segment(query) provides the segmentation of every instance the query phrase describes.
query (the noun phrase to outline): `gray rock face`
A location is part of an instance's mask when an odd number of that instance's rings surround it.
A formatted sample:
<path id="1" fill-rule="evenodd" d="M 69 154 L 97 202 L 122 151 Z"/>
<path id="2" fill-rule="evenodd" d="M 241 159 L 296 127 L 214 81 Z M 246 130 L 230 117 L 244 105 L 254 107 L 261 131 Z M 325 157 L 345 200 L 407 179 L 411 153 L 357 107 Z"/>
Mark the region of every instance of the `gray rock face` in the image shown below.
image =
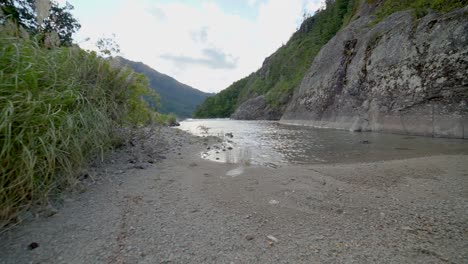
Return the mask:
<path id="1" fill-rule="evenodd" d="M 361 131 L 380 131 L 397 133 L 460 138 L 468 138 L 468 6 L 443 15 L 431 13 L 417 21 L 410 11 L 395 13 L 373 27 L 369 16 L 364 16 L 354 21 L 325 45 L 317 56 L 282 117 L 280 122 Z"/>
<path id="2" fill-rule="evenodd" d="M 267 103 L 264 95 L 261 95 L 254 98 L 248 100 L 241 104 L 231 116 L 232 119 L 245 120 L 279 120 L 281 116 L 282 112 L 279 110 L 274 109 L 270 106 Z"/>

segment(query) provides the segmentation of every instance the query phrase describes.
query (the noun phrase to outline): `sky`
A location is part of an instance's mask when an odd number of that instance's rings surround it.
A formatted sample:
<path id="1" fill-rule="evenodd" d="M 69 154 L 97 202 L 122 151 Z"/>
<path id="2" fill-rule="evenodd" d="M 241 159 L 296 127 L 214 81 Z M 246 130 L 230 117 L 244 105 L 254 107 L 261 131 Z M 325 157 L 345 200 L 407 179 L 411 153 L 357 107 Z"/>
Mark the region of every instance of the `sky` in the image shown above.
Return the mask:
<path id="1" fill-rule="evenodd" d="M 264 59 L 288 41 L 302 21 L 302 15 L 305 11 L 312 14 L 321 6 L 321 0 L 68 0 L 75 8 L 72 12 L 81 24 L 81 29 L 74 36 L 75 41 L 84 49 L 96 50 L 95 44 L 98 38 L 113 37 L 120 47 L 120 55 L 131 60 L 143 62 L 153 68 L 197 89 L 207 92 L 217 92 L 260 68 Z M 66 0 L 60 0 L 61 4 Z"/>

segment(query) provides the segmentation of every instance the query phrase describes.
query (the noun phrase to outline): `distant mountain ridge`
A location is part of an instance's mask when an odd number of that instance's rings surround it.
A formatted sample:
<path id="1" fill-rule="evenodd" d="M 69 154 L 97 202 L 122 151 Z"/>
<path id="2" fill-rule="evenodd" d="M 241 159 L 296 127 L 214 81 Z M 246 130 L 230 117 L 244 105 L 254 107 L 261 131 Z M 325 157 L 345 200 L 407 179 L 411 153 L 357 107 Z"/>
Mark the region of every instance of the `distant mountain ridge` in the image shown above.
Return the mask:
<path id="1" fill-rule="evenodd" d="M 160 97 L 160 106 L 157 111 L 165 114 L 172 113 L 176 114 L 180 118 L 184 118 L 191 117 L 196 107 L 204 101 L 205 99 L 213 94 L 203 92 L 185 84 L 181 83 L 172 77 L 161 73 L 155 70 L 149 66 L 141 62 L 137 62 L 126 59 L 122 57 L 115 57 L 119 62 L 133 69 L 135 72 L 144 74 L 149 80 L 151 90 L 152 89 L 158 93 Z"/>

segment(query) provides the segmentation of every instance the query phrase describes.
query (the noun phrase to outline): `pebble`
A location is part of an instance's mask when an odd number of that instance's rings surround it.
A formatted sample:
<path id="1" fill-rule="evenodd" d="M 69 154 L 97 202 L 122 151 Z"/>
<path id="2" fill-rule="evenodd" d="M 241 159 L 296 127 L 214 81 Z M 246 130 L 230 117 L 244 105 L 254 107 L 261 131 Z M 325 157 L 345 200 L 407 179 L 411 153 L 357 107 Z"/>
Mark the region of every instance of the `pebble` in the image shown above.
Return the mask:
<path id="1" fill-rule="evenodd" d="M 141 169 L 142 170 L 148 168 L 148 166 L 143 164 L 137 164 L 139 165 L 135 165 L 134 168 L 137 169 Z"/>
<path id="2" fill-rule="evenodd" d="M 46 207 L 42 212 L 42 215 L 46 217 L 51 217 L 58 213 L 58 210 L 50 206 Z"/>
<path id="3" fill-rule="evenodd" d="M 279 201 L 275 200 L 270 200 L 269 203 L 270 205 L 274 205 L 279 204 Z"/>
<path id="4" fill-rule="evenodd" d="M 272 241 L 277 243 L 278 242 L 280 241 L 275 237 L 271 235 L 267 235 L 267 238 Z"/>
<path id="5" fill-rule="evenodd" d="M 29 244 L 28 247 L 29 250 L 32 250 L 40 246 L 39 245 L 37 242 L 33 242 Z"/>

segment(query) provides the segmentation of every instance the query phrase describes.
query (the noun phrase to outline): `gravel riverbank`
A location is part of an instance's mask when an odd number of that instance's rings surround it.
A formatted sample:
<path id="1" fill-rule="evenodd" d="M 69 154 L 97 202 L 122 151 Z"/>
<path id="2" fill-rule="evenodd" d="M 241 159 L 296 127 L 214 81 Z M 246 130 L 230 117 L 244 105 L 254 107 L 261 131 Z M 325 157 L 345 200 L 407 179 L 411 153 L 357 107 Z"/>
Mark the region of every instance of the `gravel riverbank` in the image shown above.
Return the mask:
<path id="1" fill-rule="evenodd" d="M 53 215 L 30 220 L 0 235 L 0 263 L 468 263 L 468 155 L 437 156 L 368 163 L 266 167 L 216 163 L 200 158 L 200 152 L 215 142 L 216 138 L 198 138 L 176 129 L 160 128 L 135 137 L 131 144 L 109 156 L 106 162 L 90 170 L 83 184 L 86 192 L 66 195 L 58 212 Z"/>

